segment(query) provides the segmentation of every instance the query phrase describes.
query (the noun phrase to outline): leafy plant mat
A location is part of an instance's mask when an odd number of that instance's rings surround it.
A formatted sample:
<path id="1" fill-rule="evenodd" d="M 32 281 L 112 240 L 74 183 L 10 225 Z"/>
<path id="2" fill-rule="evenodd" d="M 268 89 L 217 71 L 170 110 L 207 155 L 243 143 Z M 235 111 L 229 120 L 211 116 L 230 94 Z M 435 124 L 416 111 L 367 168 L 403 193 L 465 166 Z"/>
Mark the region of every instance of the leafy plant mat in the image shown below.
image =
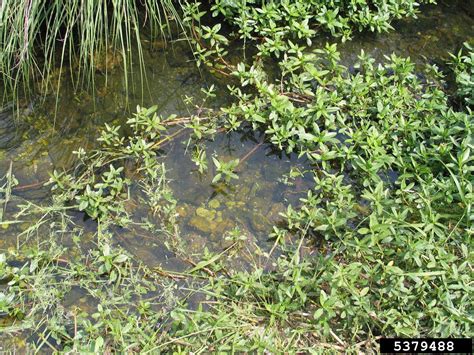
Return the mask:
<path id="1" fill-rule="evenodd" d="M 435 66 L 416 67 L 409 59 L 391 55 L 380 64 L 362 52 L 350 68 L 343 66 L 336 44 L 328 44 L 325 48 L 311 49 L 306 44 L 314 34 L 298 37 L 294 29 L 284 33 L 280 47 L 269 34 L 248 60 L 236 63 L 227 56 L 230 40 L 219 24 L 213 27 L 199 25 L 204 14 L 196 4 L 188 5 L 183 22 L 192 32 L 196 58 L 209 69 L 227 77 L 234 103 L 217 111 L 205 108 L 205 101 L 189 118 L 159 117 L 153 108 L 139 110 L 128 122 L 130 135 L 120 134 L 120 127 L 106 127 L 101 134 L 101 146 L 94 152 L 78 151 L 79 163 L 72 172 L 54 174 L 52 181 L 56 190 L 51 206 L 21 205 L 15 216 L 17 220 L 33 214 L 36 221 L 19 236 L 21 248 L 14 248 L 0 260 L 4 287 L 0 300 L 1 310 L 8 321 L 5 333 L 29 332 L 38 348 L 49 347 L 57 351 L 184 352 L 250 351 L 263 352 L 373 352 L 380 337 L 472 337 L 473 316 L 471 311 L 473 288 L 472 273 L 473 195 L 473 117 L 469 76 L 473 65 L 470 45 L 451 60 L 457 88 L 451 97 L 447 92 L 444 73 Z M 190 132 L 189 153 L 201 173 L 213 165 L 218 169 L 214 181 L 230 185 L 238 176 L 238 161 L 209 160 L 202 147 L 218 131 L 235 130 L 245 125 L 264 131 L 267 140 L 280 150 L 305 156 L 311 163 L 314 185 L 296 205 L 286 207 L 286 226 L 275 226 L 270 234 L 279 253 L 259 251 L 254 263 L 240 270 L 228 266 L 233 259 L 242 257 L 247 242 L 237 230 L 228 235 L 233 244 L 221 253 L 206 252 L 182 272 L 147 267 L 120 247 L 118 227 L 135 233 L 146 233 L 184 259 L 186 255 L 180 244 L 187 238 L 176 229 L 175 201 L 167 185 L 166 170 L 155 150 L 181 131 L 168 130 L 177 125 Z M 216 2 L 213 10 L 237 29 L 234 38 L 259 41 L 240 20 L 263 11 L 252 2 Z M 64 294 L 79 286 L 93 301 L 94 309 L 68 310 L 62 305 Z M 81 209 L 98 223 L 91 236 L 70 214 Z M 135 220 L 134 211 L 138 205 L 149 210 L 147 220 Z M 266 59 L 279 57 L 276 71 L 267 70 Z M 14 179 L 9 174 L 3 187 L 9 197 Z M 281 2 L 268 16 L 287 10 L 289 2 Z M 66 252 L 60 241 L 71 237 L 73 246 Z M 262 27 L 276 24 L 263 16 Z"/>

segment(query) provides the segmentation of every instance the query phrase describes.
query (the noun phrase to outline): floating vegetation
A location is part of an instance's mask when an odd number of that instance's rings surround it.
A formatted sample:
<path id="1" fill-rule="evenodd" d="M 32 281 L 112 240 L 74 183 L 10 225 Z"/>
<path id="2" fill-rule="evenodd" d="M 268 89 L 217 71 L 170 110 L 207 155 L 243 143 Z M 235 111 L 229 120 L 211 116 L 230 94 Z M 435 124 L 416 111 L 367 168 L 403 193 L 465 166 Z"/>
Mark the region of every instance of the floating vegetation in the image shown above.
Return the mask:
<path id="1" fill-rule="evenodd" d="M 407 1 L 345 1 L 333 3 L 313 1 L 212 1 L 208 7 L 193 1 L 182 5 L 183 28 L 187 30 L 197 63 L 225 81 L 227 88 L 216 80 L 185 99 L 185 110 L 155 105 L 141 106 L 125 120 L 114 117 L 98 130 L 95 144 L 74 148 L 75 160 L 55 170 L 46 186 L 49 198 L 37 201 L 17 192 L 31 187 L 15 177 L 15 164 L 9 163 L 1 184 L 0 337 L 10 349 L 19 351 L 184 353 L 221 352 L 296 353 L 377 352 L 380 337 L 471 337 L 473 212 L 473 91 L 474 55 L 470 39 L 446 61 L 424 62 L 391 52 L 376 58 L 362 50 L 348 58 L 330 38 L 349 40 L 359 31 L 392 31 L 391 21 L 417 15 L 419 3 Z M 139 5 L 123 3 L 136 26 Z M 98 71 L 124 62 L 108 60 L 95 63 Z M 117 25 L 114 31 L 128 29 L 133 33 L 135 27 Z M 329 43 L 315 47 L 324 37 Z M 130 48 L 131 40 L 120 48 Z"/>

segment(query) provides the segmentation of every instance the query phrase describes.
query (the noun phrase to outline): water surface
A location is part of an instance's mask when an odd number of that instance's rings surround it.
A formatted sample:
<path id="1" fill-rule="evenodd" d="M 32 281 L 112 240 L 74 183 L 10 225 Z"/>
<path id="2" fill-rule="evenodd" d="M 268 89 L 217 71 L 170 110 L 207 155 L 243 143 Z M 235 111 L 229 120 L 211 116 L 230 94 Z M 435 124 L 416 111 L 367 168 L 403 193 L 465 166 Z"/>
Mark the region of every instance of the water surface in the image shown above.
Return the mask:
<path id="1" fill-rule="evenodd" d="M 227 104 L 230 99 L 225 93 L 226 82 L 197 69 L 188 45 L 182 41 L 166 47 L 163 43 L 145 44 L 146 81 L 140 81 L 138 65 L 134 67 L 134 85 L 127 88 L 119 65 L 107 73 L 97 69 L 94 96 L 86 92 L 76 93 L 67 75 L 56 73 L 62 82 L 59 91 L 42 89 L 47 98 L 22 103 L 22 123 L 12 121 L 9 107 L 0 112 L 0 175 L 6 174 L 12 164 L 13 172 L 19 181 L 5 218 L 11 218 L 17 204 L 26 199 L 39 204 L 48 204 L 50 197 L 49 189 L 43 186 L 53 169 L 68 169 L 74 162 L 73 151 L 82 146 L 87 149 L 93 148 L 99 131 L 104 123 L 123 124 L 138 103 L 143 106 L 158 105 L 161 115 L 189 116 L 189 106 L 185 104 L 186 97 L 194 97 L 197 102 L 205 97 L 201 90 L 215 84 L 218 93 L 217 98 L 208 104 L 217 107 Z M 291 156 L 276 154 L 260 134 L 245 129 L 227 135 L 219 134 L 214 141 L 207 143 L 207 157 L 216 156 L 225 160 L 238 158 L 243 160 L 238 169 L 239 179 L 226 186 L 211 183 L 214 173 L 212 161 L 208 161 L 210 170 L 204 175 L 199 174 L 187 151 L 187 134 L 181 136 L 165 146 L 161 157 L 168 170 L 168 177 L 177 202 L 179 233 L 189 257 L 201 255 L 206 248 L 213 250 L 224 250 L 229 244 L 227 234 L 238 229 L 247 239 L 246 245 L 268 251 L 274 242 L 267 238 L 273 225 L 282 222 L 281 214 L 289 203 L 297 204 L 298 197 L 312 185 L 304 176 L 296 179 L 290 186 L 282 182 L 282 176 L 297 168 L 303 170 L 309 168 L 306 162 Z M 425 6 L 417 19 L 405 19 L 394 23 L 394 31 L 382 34 L 360 33 L 353 40 L 339 45 L 344 64 L 350 66 L 362 49 L 380 61 L 393 52 L 401 56 L 410 56 L 417 64 L 432 63 L 443 64 L 448 57 L 447 53 L 457 51 L 464 42 L 474 40 L 474 17 L 461 6 L 462 2 L 443 2 L 438 6 Z M 123 228 L 116 231 L 116 242 L 150 267 L 160 266 L 169 270 L 182 270 L 189 266 L 168 247 L 160 236 L 147 231 Z M 17 246 L 17 235 L 33 221 L 0 227 L 0 253 Z M 93 247 L 95 242 L 91 237 L 96 227 L 95 221 L 84 219 L 84 214 L 74 211 L 71 217 L 86 226 L 82 247 L 86 250 Z M 89 303 L 82 290 L 72 290 L 65 302 L 65 306 Z M 325 35 L 314 40 L 316 47 L 332 40 Z M 136 218 L 145 217 L 146 213 L 137 209 Z M 61 240 L 67 246 L 74 246 L 70 240 Z M 246 267 L 244 262 L 236 267 Z"/>

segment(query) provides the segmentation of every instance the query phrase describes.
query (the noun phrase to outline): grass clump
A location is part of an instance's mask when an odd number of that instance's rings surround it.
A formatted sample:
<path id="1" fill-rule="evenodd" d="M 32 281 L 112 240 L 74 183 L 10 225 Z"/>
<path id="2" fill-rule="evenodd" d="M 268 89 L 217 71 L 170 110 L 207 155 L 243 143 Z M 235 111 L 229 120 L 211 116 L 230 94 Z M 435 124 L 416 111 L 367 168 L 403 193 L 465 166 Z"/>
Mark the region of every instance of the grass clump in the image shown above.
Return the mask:
<path id="1" fill-rule="evenodd" d="M 123 0 L 117 1 L 53 1 L 21 0 L 19 1 L 3 1 L 0 7 L 0 77 L 8 92 L 17 92 L 20 83 L 29 85 L 32 79 L 43 81 L 43 85 L 50 85 L 51 74 L 59 67 L 68 64 L 75 69 L 70 72 L 78 82 L 92 79 L 99 61 L 104 56 L 119 55 L 125 70 L 130 70 L 134 52 L 142 53 L 140 39 L 144 26 L 147 26 L 146 35 L 153 37 L 166 34 L 169 29 L 170 18 L 179 21 L 176 5 L 172 0 L 148 1 Z"/>

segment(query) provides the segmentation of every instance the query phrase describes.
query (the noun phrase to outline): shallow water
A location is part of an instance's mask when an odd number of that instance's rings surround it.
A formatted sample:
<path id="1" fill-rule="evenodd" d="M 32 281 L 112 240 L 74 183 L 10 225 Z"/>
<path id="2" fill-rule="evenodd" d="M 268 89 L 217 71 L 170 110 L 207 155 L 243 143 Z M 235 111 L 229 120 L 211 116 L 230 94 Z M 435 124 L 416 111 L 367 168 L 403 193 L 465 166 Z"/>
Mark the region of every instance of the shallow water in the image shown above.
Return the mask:
<path id="1" fill-rule="evenodd" d="M 56 105 L 56 92 L 49 92 L 44 103 L 39 100 L 23 104 L 24 122 L 20 126 L 7 118 L 4 110 L 1 114 L 0 134 L 8 129 L 9 134 L 0 140 L 4 145 L 0 152 L 0 175 L 4 175 L 13 161 L 13 171 L 20 184 L 13 192 L 16 197 L 32 200 L 38 203 L 48 202 L 49 190 L 43 187 L 53 169 L 66 169 L 73 164 L 72 152 L 79 147 L 93 148 L 99 129 L 105 122 L 122 123 L 137 104 L 144 106 L 158 105 L 160 113 L 165 116 L 169 114 L 186 115 L 188 108 L 184 102 L 185 96 L 194 96 L 198 100 L 204 98 L 201 89 L 215 84 L 220 95 L 210 104 L 219 107 L 230 100 L 224 95 L 226 83 L 198 70 L 195 66 L 189 47 L 183 41 L 163 49 L 160 43 L 144 52 L 147 82 L 139 82 L 136 68 L 134 87 L 126 90 L 123 75 L 118 68 L 106 74 L 98 73 L 95 79 L 95 97 L 86 93 L 75 94 L 73 86 L 64 73 Z M 207 145 L 207 157 L 215 155 L 225 159 L 245 158 L 238 170 L 239 179 L 228 186 L 212 185 L 213 169 L 211 160 L 208 160 L 210 171 L 200 176 L 186 151 L 187 135 L 174 140 L 163 149 L 163 157 L 174 194 L 178 201 L 177 208 L 180 232 L 189 255 L 201 254 L 205 248 L 221 250 L 229 244 L 223 235 L 236 228 L 258 247 L 268 250 L 273 243 L 267 239 L 272 226 L 282 221 L 280 214 L 288 203 L 297 203 L 300 192 L 306 191 L 312 182 L 298 177 L 291 186 L 281 183 L 281 177 L 295 167 L 305 170 L 307 164 L 293 156 L 278 155 L 265 143 L 261 135 L 245 130 L 228 135 L 219 135 Z M 385 34 L 362 34 L 339 46 L 344 63 L 350 67 L 362 49 L 379 60 L 391 52 L 404 56 L 410 56 L 418 65 L 428 62 L 442 64 L 447 58 L 447 53 L 457 51 L 463 42 L 474 39 L 474 19 L 456 2 L 425 7 L 418 18 L 399 21 L 394 24 L 395 30 Z M 188 266 L 175 256 L 158 237 L 150 233 L 125 230 L 120 230 L 117 242 L 150 267 L 161 266 L 165 269 L 179 271 Z M 16 235 L 25 227 L 20 224 L 0 229 L 0 253 L 17 244 Z M 81 290 L 72 291 L 65 302 L 69 304 L 83 303 Z M 316 46 L 324 44 L 330 38 L 322 36 L 314 41 Z M 83 223 L 92 231 L 96 223 L 89 220 Z M 93 242 L 85 237 L 83 247 L 87 248 Z M 83 220 L 84 214 L 76 213 L 76 220 Z M 147 95 L 140 95 L 142 84 Z"/>
<path id="2" fill-rule="evenodd" d="M 204 97 L 200 89 L 215 84 L 219 94 L 212 104 L 217 107 L 228 102 L 229 98 L 223 95 L 226 83 L 196 69 L 189 46 L 185 42 L 167 43 L 159 42 L 151 43 L 144 41 L 145 52 L 146 81 L 139 81 L 139 67 L 135 66 L 133 85 L 128 91 L 119 64 L 105 75 L 100 67 L 95 78 L 95 96 L 84 92 L 77 94 L 67 74 L 62 72 L 60 90 L 40 89 L 47 94 L 45 102 L 29 102 L 24 105 L 25 122 L 13 131 L 11 121 L 3 119 L 2 123 L 11 133 L 3 137 L 4 149 L 0 150 L 0 175 L 6 173 L 12 160 L 14 173 L 20 183 L 14 192 L 17 196 L 40 201 L 48 198 L 48 190 L 42 187 L 53 169 L 67 169 L 73 162 L 72 151 L 80 147 L 93 148 L 99 130 L 105 122 L 122 123 L 137 104 L 144 106 L 158 105 L 160 113 L 165 116 L 169 114 L 186 115 L 188 108 L 183 99 L 191 95 L 197 102 Z M 288 173 L 297 160 L 293 157 L 280 157 L 270 153 L 270 146 L 262 144 L 240 168 L 240 177 L 230 189 L 217 192 L 211 184 L 212 173 L 200 177 L 186 152 L 186 135 L 165 147 L 165 161 L 178 203 L 181 227 L 184 233 L 197 234 L 218 244 L 220 234 L 237 226 L 263 241 L 288 200 L 296 202 L 298 187 L 286 186 L 277 181 L 283 174 Z M 447 53 L 457 51 L 463 42 L 474 39 L 474 19 L 459 2 L 444 2 L 437 6 L 425 6 L 417 19 L 404 19 L 394 23 L 394 31 L 381 34 L 366 33 L 356 35 L 353 40 L 338 45 L 343 61 L 349 67 L 362 49 L 380 61 L 390 53 L 411 57 L 416 63 L 441 63 L 448 58 Z M 207 156 L 215 154 L 230 159 L 241 158 L 261 141 L 261 137 L 251 136 L 242 132 L 228 136 L 218 135 L 216 141 L 208 143 Z M 321 46 L 331 38 L 322 36 L 314 41 L 315 46 Z M 115 56 L 108 52 L 108 63 L 114 63 Z M 267 206 L 278 206 L 269 212 Z M 213 218 L 206 220 L 202 214 Z M 268 212 L 270 218 L 263 218 Z M 302 181 L 297 184 L 309 183 Z"/>
<path id="3" fill-rule="evenodd" d="M 191 95 L 198 103 L 203 97 L 202 89 L 216 84 L 219 94 L 212 104 L 217 107 L 228 102 L 229 98 L 223 94 L 226 83 L 197 70 L 189 47 L 185 42 L 167 43 L 160 42 L 150 43 L 145 41 L 146 81 L 139 81 L 139 68 L 135 65 L 134 86 L 127 88 L 119 64 L 106 75 L 99 66 L 95 80 L 95 96 L 85 93 L 76 94 L 68 75 L 63 71 L 55 80 L 61 80 L 60 90 L 43 89 L 38 90 L 47 94 L 45 102 L 31 102 L 23 106 L 24 122 L 17 126 L 15 135 L 3 133 L 4 149 L 0 150 L 0 175 L 5 174 L 12 160 L 14 173 L 20 184 L 14 191 L 14 195 L 40 202 L 48 198 L 48 190 L 42 186 L 53 169 L 67 169 L 73 162 L 72 151 L 81 146 L 89 149 L 94 146 L 97 133 L 105 122 L 122 123 L 138 103 L 144 106 L 158 105 L 160 113 L 165 116 L 171 114 L 186 115 L 188 108 L 183 99 Z M 186 136 L 175 140 L 164 149 L 165 161 L 178 203 L 181 231 L 200 241 L 197 245 L 206 245 L 209 240 L 217 246 L 221 243 L 221 236 L 227 230 L 238 227 L 258 240 L 264 241 L 272 224 L 278 222 L 285 203 L 296 202 L 298 189 L 304 190 L 306 182 L 302 178 L 297 187 L 284 185 L 276 180 L 288 171 L 298 161 L 293 157 L 280 157 L 270 152 L 271 148 L 265 144 L 255 150 L 239 169 L 240 178 L 231 188 L 218 191 L 212 185 L 212 163 L 209 158 L 211 172 L 201 177 L 186 152 Z M 395 31 L 379 34 L 366 33 L 356 35 L 354 39 L 339 45 L 343 62 L 350 67 L 362 49 L 379 60 L 390 53 L 411 57 L 417 63 L 440 63 L 447 58 L 447 52 L 458 50 L 463 42 L 474 39 L 474 20 L 460 2 L 446 2 L 436 6 L 425 6 L 417 19 L 404 19 L 394 23 Z M 241 158 L 261 142 L 262 138 L 240 132 L 227 136 L 221 135 L 207 146 L 207 156 L 216 155 L 229 159 Z M 321 46 L 331 38 L 322 36 L 314 41 L 316 46 Z M 12 132 L 12 122 L 3 118 L 2 126 Z M 114 64 L 114 53 L 107 53 L 108 63 Z"/>
<path id="4" fill-rule="evenodd" d="M 148 98 L 133 94 L 141 91 L 139 81 L 135 90 L 128 94 L 124 87 L 124 79 L 120 70 L 109 72 L 106 76 L 99 73 L 95 78 L 96 98 L 84 92 L 76 95 L 67 75 L 63 75 L 58 104 L 55 106 L 56 95 L 52 92 L 43 103 L 37 103 L 34 111 L 25 116 L 26 124 L 19 126 L 16 136 L 22 136 L 22 141 L 2 152 L 3 156 L 0 160 L 0 174 L 5 173 L 13 161 L 13 171 L 20 183 L 13 191 L 15 196 L 41 203 L 49 200 L 49 189 L 42 185 L 48 180 L 50 171 L 68 169 L 74 162 L 73 151 L 80 147 L 93 148 L 99 131 L 104 123 L 123 124 L 138 103 L 143 106 L 157 105 L 159 113 L 163 115 L 176 114 L 180 116 L 188 115 L 189 106 L 184 103 L 186 96 L 193 96 L 197 104 L 205 96 L 200 90 L 214 84 L 220 94 L 209 104 L 217 107 L 229 103 L 229 98 L 223 95 L 225 84 L 197 69 L 188 45 L 184 42 L 174 43 L 167 51 L 151 49 L 145 52 Z M 209 170 L 204 176 L 199 173 L 190 158 L 186 143 L 189 134 L 181 135 L 165 146 L 160 159 L 165 163 L 177 203 L 178 221 L 185 247 L 192 253 L 202 253 L 205 248 L 218 250 L 227 245 L 223 234 L 237 228 L 251 240 L 268 250 L 273 243 L 267 239 L 273 225 L 278 223 L 288 202 L 296 203 L 299 191 L 305 191 L 311 182 L 300 178 L 296 182 L 297 186 L 288 186 L 278 181 L 294 167 L 304 169 L 303 162 L 297 160 L 295 156 L 278 155 L 259 135 L 248 130 L 226 135 L 218 134 L 215 140 L 207 143 L 207 151 Z M 146 233 L 130 235 L 126 230 L 121 230 L 120 244 L 149 266 L 163 265 L 171 269 L 175 268 L 173 255 L 158 237 Z M 215 172 L 210 156 L 216 156 L 225 160 L 245 157 L 238 169 L 239 178 L 229 186 L 210 184 Z M 0 231 L 4 244 L 1 248 L 5 249 L 16 244 L 16 235 L 22 228 L 16 225 Z M 136 221 L 146 217 L 147 211 L 134 210 Z M 86 226 L 95 229 L 95 222 L 87 219 Z M 75 218 L 81 220 L 84 216 L 79 213 Z"/>

